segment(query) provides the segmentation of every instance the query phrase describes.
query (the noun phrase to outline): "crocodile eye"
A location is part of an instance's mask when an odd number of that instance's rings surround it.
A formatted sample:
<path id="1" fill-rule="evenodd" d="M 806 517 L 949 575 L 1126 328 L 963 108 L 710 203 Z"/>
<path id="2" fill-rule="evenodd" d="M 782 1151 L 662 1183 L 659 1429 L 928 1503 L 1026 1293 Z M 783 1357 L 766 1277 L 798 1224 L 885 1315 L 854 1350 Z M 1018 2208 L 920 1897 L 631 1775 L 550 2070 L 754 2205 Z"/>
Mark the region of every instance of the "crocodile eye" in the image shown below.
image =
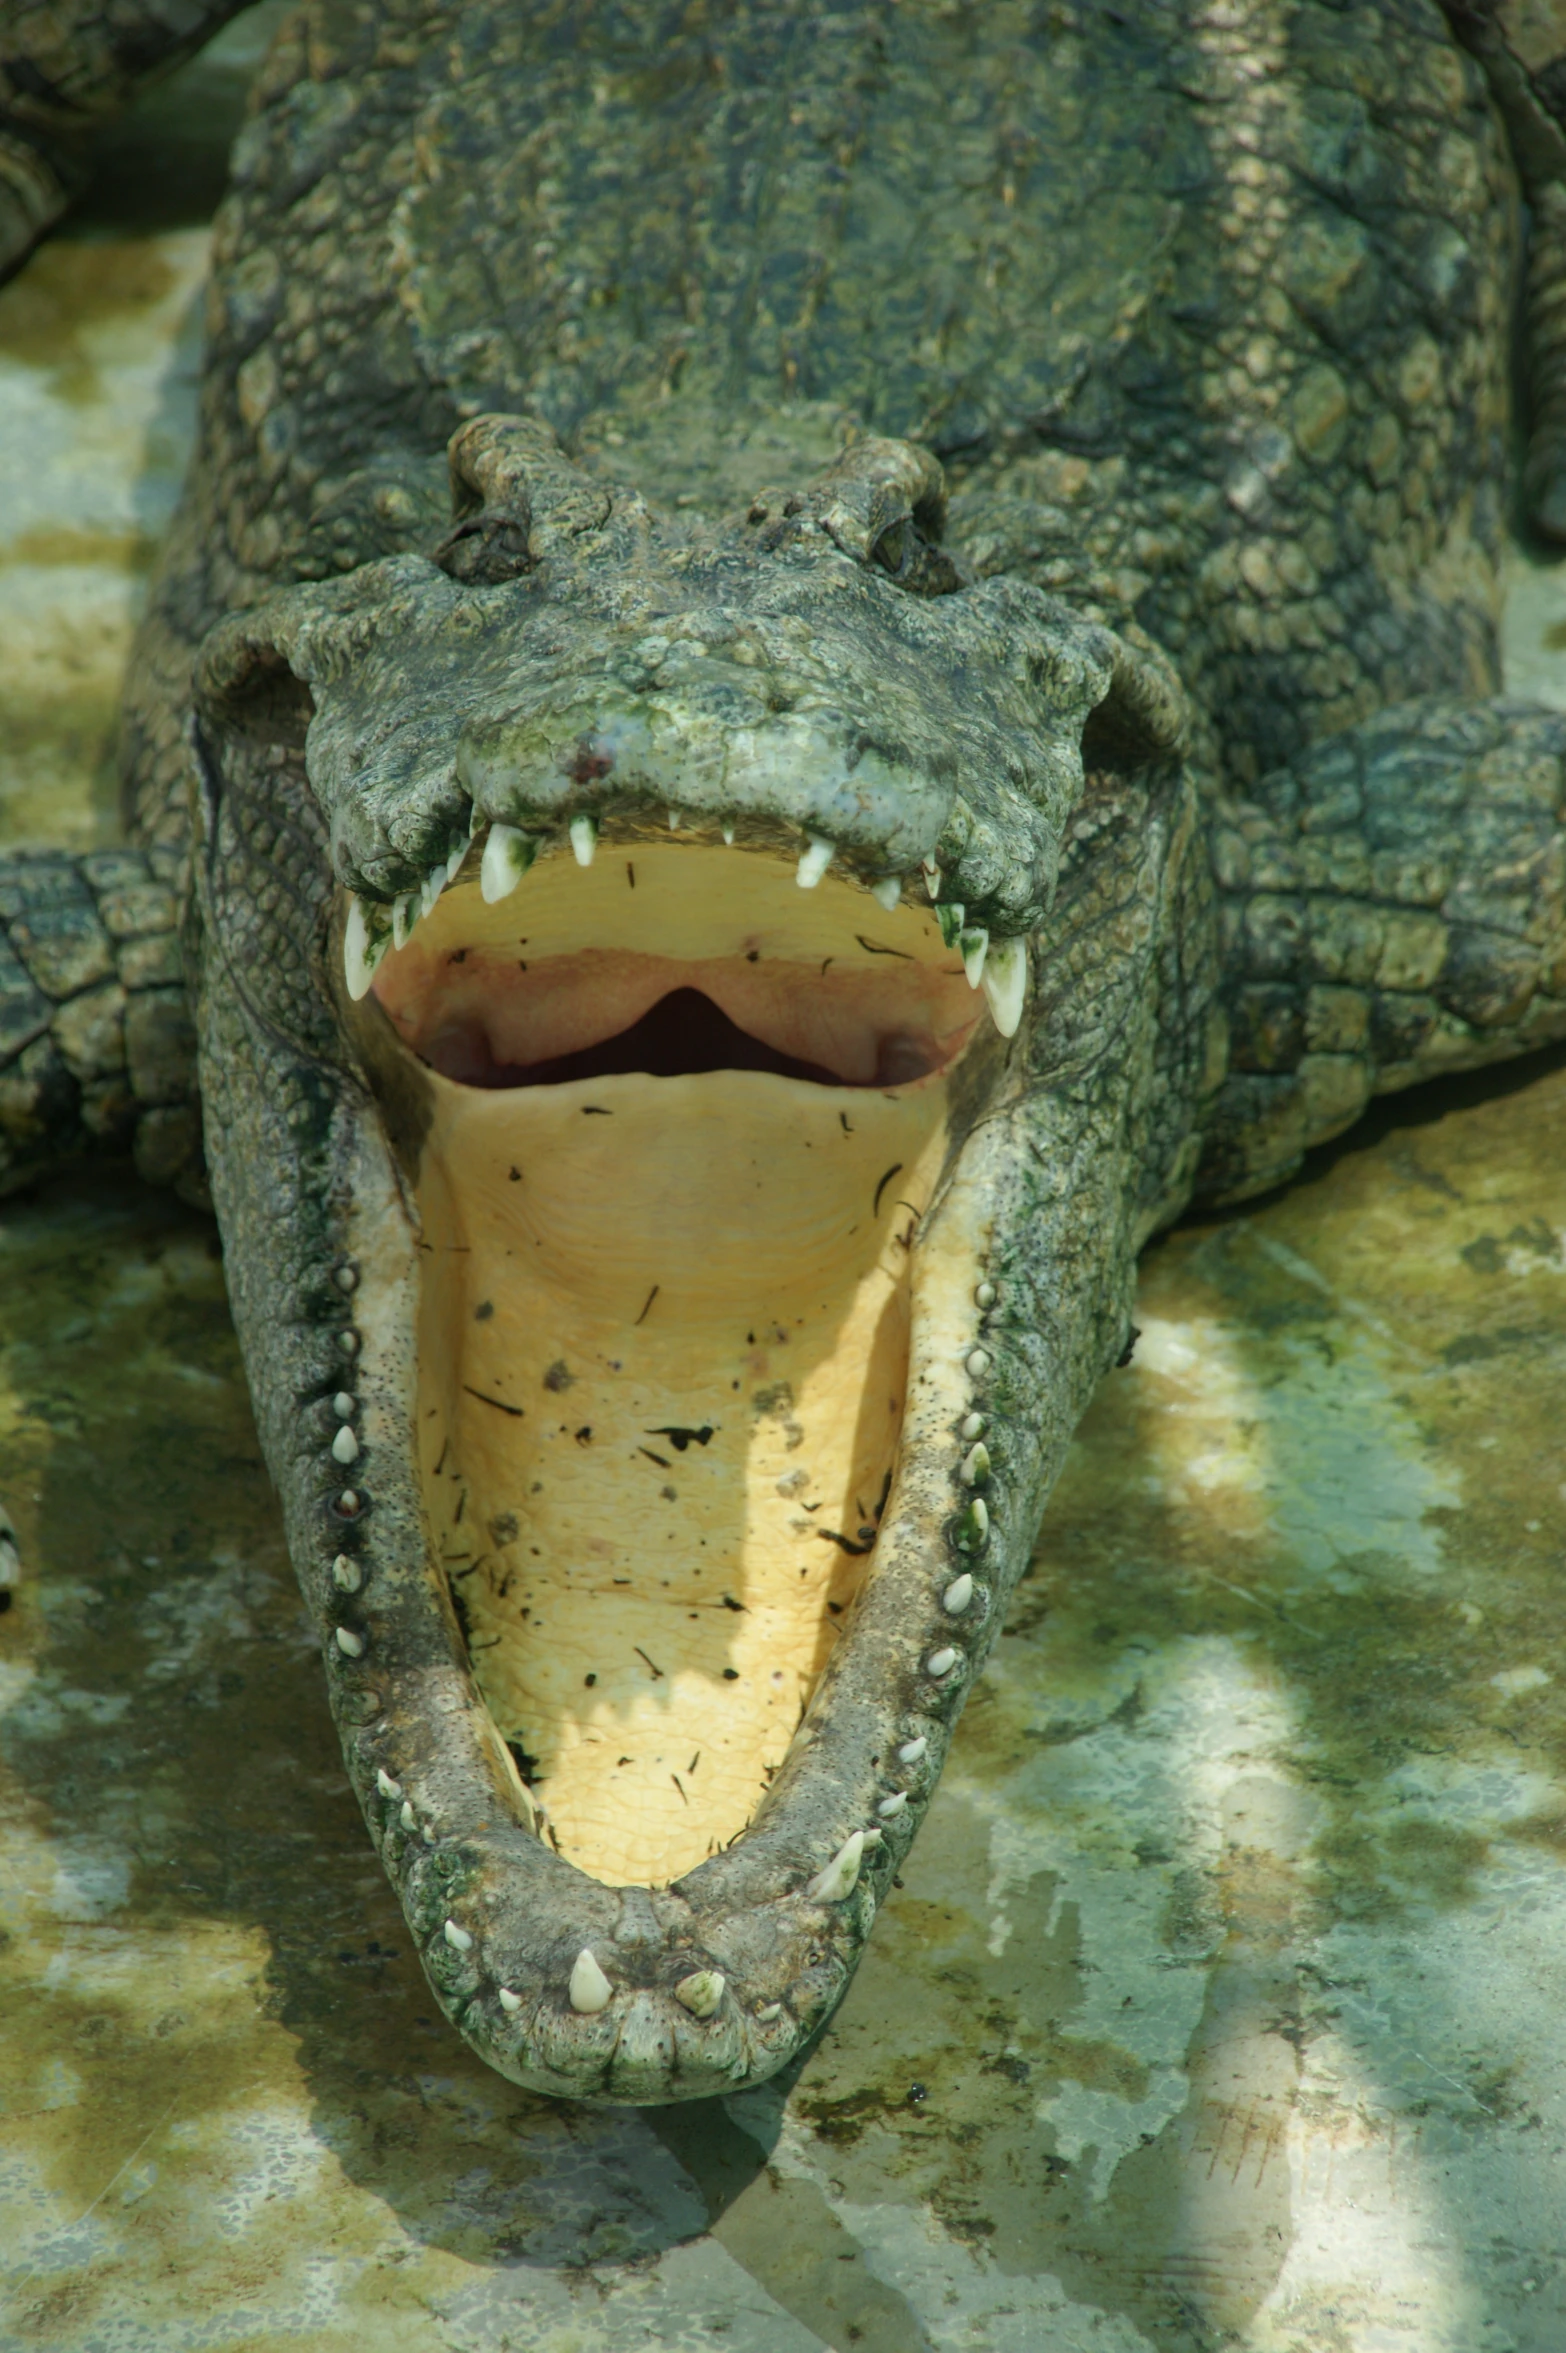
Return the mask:
<path id="1" fill-rule="evenodd" d="M 871 552 L 871 562 L 910 594 L 929 597 L 951 594 L 962 586 L 961 575 L 944 550 L 927 542 L 913 520 L 905 517 L 890 527 L 876 541 Z"/>
<path id="2" fill-rule="evenodd" d="M 435 550 L 432 560 L 453 579 L 470 586 L 494 586 L 531 569 L 533 561 L 529 549 L 530 516 L 525 510 L 486 507 L 460 520 Z"/>
<path id="3" fill-rule="evenodd" d="M 917 543 L 917 535 L 913 531 L 910 523 L 905 517 L 880 536 L 872 551 L 872 561 L 895 578 L 900 578 L 907 568 L 910 560 L 910 543 Z"/>

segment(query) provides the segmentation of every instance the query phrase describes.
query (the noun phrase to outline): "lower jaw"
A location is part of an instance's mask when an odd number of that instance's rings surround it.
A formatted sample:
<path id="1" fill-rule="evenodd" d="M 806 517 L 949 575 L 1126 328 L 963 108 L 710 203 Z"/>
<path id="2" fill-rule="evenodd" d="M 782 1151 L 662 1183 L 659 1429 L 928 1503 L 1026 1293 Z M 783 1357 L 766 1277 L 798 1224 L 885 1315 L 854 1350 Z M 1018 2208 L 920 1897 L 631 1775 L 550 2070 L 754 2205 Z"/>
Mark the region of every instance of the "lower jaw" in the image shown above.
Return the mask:
<path id="1" fill-rule="evenodd" d="M 696 2099 L 765 2080 L 793 2058 L 837 2006 L 939 1780 L 950 1735 L 1024 1557 L 1040 1486 L 1030 1430 L 1005 1422 L 985 1539 L 964 1549 L 973 1491 L 964 1459 L 1009 1355 L 1007 1290 L 991 1291 L 998 1222 L 1015 1215 L 1017 1148 L 1006 1114 L 973 1121 L 996 1076 L 991 1064 L 965 1073 L 950 1118 L 967 1142 L 948 1162 L 919 1235 L 909 1280 L 906 1400 L 890 1489 L 873 1556 L 786 1756 L 744 1835 L 667 1886 L 609 1886 L 552 1848 L 476 1682 L 451 1613 L 418 1468 L 420 1297 L 430 1257 L 410 1210 L 416 1105 L 383 1122 L 364 1098 L 342 1105 L 331 1259 L 320 1268 L 328 1328 L 343 1332 L 356 1400 L 358 1452 L 350 1467 L 324 1437 L 298 1462 L 279 1422 L 269 1436 L 288 1510 L 290 1548 L 323 1626 L 329 1689 L 354 1787 L 440 2008 L 488 2065 L 526 2089 L 594 2104 Z M 239 1266 L 255 1267 L 272 1242 L 241 1194 L 224 1205 Z M 262 1292 L 242 1281 L 235 1302 L 248 1355 L 262 1362 L 273 1339 L 251 1312 Z M 577 2001 L 576 1975 L 589 1952 L 608 1989 L 600 2008 Z M 691 2010 L 691 1985 L 721 1985 L 714 2007 Z M 1031 1401 L 1050 1422 L 1052 1374 Z M 973 1587 L 954 1609 L 953 1578 Z"/>
<path id="2" fill-rule="evenodd" d="M 482 1151 L 504 1206 L 455 1199 L 434 1112 L 452 1098 L 464 1120 L 554 1118 L 567 1089 L 449 1089 L 399 1049 L 371 1005 L 341 1010 L 380 1105 L 345 1109 L 329 1289 L 351 1297 L 356 1430 L 327 1439 L 306 1483 L 285 1475 L 292 1548 L 323 1619 L 333 1704 L 364 1813 L 442 2009 L 489 2065 L 527 2089 L 597 2103 L 688 2100 L 767 2079 L 798 2052 L 839 2001 L 939 1778 L 949 1736 L 1023 1558 L 1037 1481 L 1030 1448 L 1002 1447 L 987 1527 L 967 1461 L 997 1378 L 989 1329 L 1009 1316 L 990 1279 L 997 1220 L 1014 1212 L 1016 1145 L 999 1105 L 1006 1048 L 985 1031 L 944 1078 L 882 1095 L 714 1073 L 716 1088 L 781 1085 L 877 1144 L 856 1178 L 871 1219 L 847 1256 L 819 1249 L 796 1185 L 771 1185 L 773 1255 L 758 1263 L 753 1229 L 720 1265 L 722 1229 L 692 1196 L 688 1148 L 659 1173 L 656 1151 L 634 1155 L 640 1207 L 609 1222 L 588 1207 L 546 1131 L 516 1154 L 498 1123 Z M 663 1820 L 609 1853 L 602 1804 L 584 1776 L 573 1822 L 565 1763 L 595 1687 L 561 1673 L 544 1807 L 561 1810 L 577 1856 L 559 1853 L 500 1733 L 514 1706 L 471 1604 L 469 1651 L 450 1612 L 462 1530 L 505 1522 L 514 1470 L 534 1445 L 571 1468 L 557 1493 L 536 1469 L 523 1502 L 568 1533 L 599 1425 L 575 1410 L 589 1379 L 563 1343 L 585 1327 L 651 1384 L 665 1284 L 644 1253 L 666 1243 L 698 1376 L 746 1405 L 748 1445 L 701 1494 L 730 1546 L 725 1666 L 683 1665 L 688 1688 L 723 1703 L 768 1644 L 733 1576 L 796 1561 L 779 1485 L 818 1427 L 808 1378 L 810 1418 L 800 1449 L 782 1417 L 757 1412 L 759 1388 L 780 1408 L 790 1372 L 749 1372 L 752 1350 L 784 1352 L 759 1317 L 795 1279 L 820 1368 L 839 1361 L 836 1337 L 860 1315 L 854 1414 L 824 1414 L 820 1456 L 846 1505 L 862 1464 L 884 1458 L 892 1475 L 872 1552 L 854 1556 L 816 1540 L 833 1571 L 793 1665 L 795 1705 L 740 1761 L 690 1863 L 676 1867 Z M 502 1309 L 467 1264 L 485 1249 L 537 1267 L 511 1351 L 479 1370 L 525 1374 L 533 1394 L 433 1372 L 441 1315 L 483 1341 Z M 697 1518 L 680 1474 L 717 1456 L 717 1417 L 658 1411 L 633 1432 L 627 1407 L 618 1433 L 666 1456 L 684 1515 Z M 434 1412 L 497 1457 L 445 1510 L 420 1433 Z M 876 1349 L 897 1351 L 902 1403 L 883 1450 L 856 1444 Z M 621 1115 L 598 1079 L 572 1097 L 582 1137 L 606 1136 Z M 889 1139 L 860 1123 L 901 1100 L 931 1124 Z M 540 1189 L 531 1255 L 506 1231 L 531 1183 Z M 678 1678 L 664 1674 L 629 1687 L 647 1725 Z M 530 1619 L 513 1655 L 544 1679 L 552 1656 Z M 441 1216 L 446 1256 L 462 1281 L 440 1302 L 430 1276 Z M 577 2000 L 577 1977 L 587 1954 L 605 1982 L 602 2007 Z M 669 1455 L 659 1436 L 710 1422 L 715 1436 Z M 779 1127 L 770 1119 L 758 1175 L 774 1178 Z M 701 1405 L 683 1354 L 670 1393 Z M 270 1238 L 254 1229 L 246 1246 L 258 1262 Z M 663 1090 L 700 1081 L 617 1082 Z"/>
<path id="3" fill-rule="evenodd" d="M 439 1560 L 457 1605 L 479 1690 L 532 1791 L 557 1851 L 599 1882 L 665 1886 L 739 1838 L 779 1772 L 804 1710 L 876 1560 L 876 1537 L 904 1423 L 909 1367 L 911 1241 L 939 1183 L 947 1145 L 947 1084 L 939 1078 L 889 1092 L 827 1088 L 745 1071 L 669 1079 L 629 1076 L 492 1094 L 431 1078 L 433 1109 L 415 1182 L 422 1229 L 417 1408 L 420 1469 Z"/>

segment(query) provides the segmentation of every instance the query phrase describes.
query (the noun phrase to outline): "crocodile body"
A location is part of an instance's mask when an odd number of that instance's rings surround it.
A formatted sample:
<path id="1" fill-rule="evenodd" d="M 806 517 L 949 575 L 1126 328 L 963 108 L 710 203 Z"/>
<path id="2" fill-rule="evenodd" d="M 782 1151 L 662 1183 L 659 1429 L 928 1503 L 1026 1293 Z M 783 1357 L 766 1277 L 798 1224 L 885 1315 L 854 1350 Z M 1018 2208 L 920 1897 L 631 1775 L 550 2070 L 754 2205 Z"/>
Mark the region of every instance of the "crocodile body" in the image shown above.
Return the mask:
<path id="1" fill-rule="evenodd" d="M 216 234 L 200 451 L 144 633 L 126 716 L 129 850 L 84 866 L 40 855 L 0 867 L 0 1145 L 18 1182 L 73 1151 L 132 1141 L 148 1174 L 198 1183 L 161 891 L 188 866 L 185 938 L 210 1176 L 256 1408 L 356 1786 L 442 2004 L 483 2055 L 521 2082 L 586 2098 L 684 2098 L 772 2073 L 831 2012 L 921 1813 L 1087 1397 L 1126 1347 L 1136 1251 L 1196 1194 L 1231 1200 L 1279 1180 L 1382 1090 L 1566 1036 L 1566 720 L 1501 697 L 1496 637 L 1524 185 L 1546 230 L 1558 183 L 1547 59 L 1518 62 L 1493 11 L 1458 28 L 1434 5 L 1041 6 L 344 8 L 320 1 L 289 20 L 262 75 Z M 716 858 L 721 840 L 929 905 L 996 1014 L 952 1078 L 949 1151 L 908 1232 L 914 1341 L 898 1457 L 860 1552 L 875 1551 L 788 1751 L 740 1834 L 668 1884 L 607 1884 L 560 1853 L 459 1624 L 415 1450 L 420 1233 L 439 1093 L 398 1059 L 370 992 L 453 903 L 504 903 L 527 862 L 610 844 L 646 861 L 675 826 Z M 1532 260 L 1537 348 L 1548 361 L 1557 256 L 1541 230 Z M 1546 397 L 1529 478 L 1544 523 L 1557 491 Z"/>

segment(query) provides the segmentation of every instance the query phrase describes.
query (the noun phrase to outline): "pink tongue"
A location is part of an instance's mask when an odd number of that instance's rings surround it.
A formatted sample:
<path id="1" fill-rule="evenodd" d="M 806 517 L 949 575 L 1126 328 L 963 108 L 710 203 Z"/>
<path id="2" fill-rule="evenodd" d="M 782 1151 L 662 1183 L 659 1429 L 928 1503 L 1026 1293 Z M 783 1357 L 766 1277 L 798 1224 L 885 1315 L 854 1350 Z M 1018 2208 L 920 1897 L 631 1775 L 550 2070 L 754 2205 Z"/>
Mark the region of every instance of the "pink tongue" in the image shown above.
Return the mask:
<path id="1" fill-rule="evenodd" d="M 411 949 L 382 966 L 375 989 L 409 1046 L 450 1078 L 483 1087 L 546 1079 L 603 1075 L 614 1069 L 692 1070 L 741 1067 L 772 1069 L 822 1082 L 867 1086 L 904 1084 L 945 1063 L 959 1050 L 974 1026 L 979 1006 L 963 977 L 898 957 L 884 970 L 820 968 L 760 957 L 685 961 L 612 950 L 588 950 L 527 965 L 473 950 L 458 962 L 418 957 Z M 717 1009 L 720 1025 L 696 1010 L 693 999 Z M 593 1051 L 590 1067 L 560 1069 Z"/>

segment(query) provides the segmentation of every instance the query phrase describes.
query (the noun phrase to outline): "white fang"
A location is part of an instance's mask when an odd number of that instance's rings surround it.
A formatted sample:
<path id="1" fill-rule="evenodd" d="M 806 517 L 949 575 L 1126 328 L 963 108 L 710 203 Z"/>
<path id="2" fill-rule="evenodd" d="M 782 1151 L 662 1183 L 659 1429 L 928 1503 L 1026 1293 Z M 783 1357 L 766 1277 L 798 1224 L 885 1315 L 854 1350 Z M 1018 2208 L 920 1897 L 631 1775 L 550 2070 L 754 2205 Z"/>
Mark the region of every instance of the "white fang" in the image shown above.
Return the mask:
<path id="1" fill-rule="evenodd" d="M 1023 938 L 1013 937 L 992 942 L 982 971 L 982 984 L 996 1028 L 1003 1037 L 1009 1038 L 1017 1034 L 1025 1004 L 1028 973 L 1027 943 Z"/>
<path id="2" fill-rule="evenodd" d="M 865 1840 L 864 1832 L 854 1831 L 830 1861 L 809 1883 L 803 1892 L 807 1899 L 823 1903 L 840 1902 L 853 1891 L 858 1879 Z"/>
<path id="3" fill-rule="evenodd" d="M 480 877 L 481 896 L 486 904 L 495 904 L 507 898 L 516 888 L 531 861 L 525 836 L 520 829 L 497 823 L 490 826 L 481 860 Z"/>
<path id="4" fill-rule="evenodd" d="M 571 2007 L 580 2014 L 591 2015 L 604 2011 L 611 1999 L 612 1989 L 609 1981 L 589 1949 L 583 1947 L 571 1971 L 568 1990 Z"/>
<path id="5" fill-rule="evenodd" d="M 344 935 L 344 962 L 346 983 L 351 1000 L 358 1003 L 368 994 L 376 971 L 389 943 L 384 932 L 378 940 L 372 941 L 364 902 L 355 894 L 351 893 Z"/>
<path id="6" fill-rule="evenodd" d="M 675 1997 L 690 2014 L 699 2019 L 709 2018 L 716 2012 L 722 2000 L 726 1981 L 722 1972 L 707 1970 L 694 1973 L 681 1980 L 674 1988 Z"/>

